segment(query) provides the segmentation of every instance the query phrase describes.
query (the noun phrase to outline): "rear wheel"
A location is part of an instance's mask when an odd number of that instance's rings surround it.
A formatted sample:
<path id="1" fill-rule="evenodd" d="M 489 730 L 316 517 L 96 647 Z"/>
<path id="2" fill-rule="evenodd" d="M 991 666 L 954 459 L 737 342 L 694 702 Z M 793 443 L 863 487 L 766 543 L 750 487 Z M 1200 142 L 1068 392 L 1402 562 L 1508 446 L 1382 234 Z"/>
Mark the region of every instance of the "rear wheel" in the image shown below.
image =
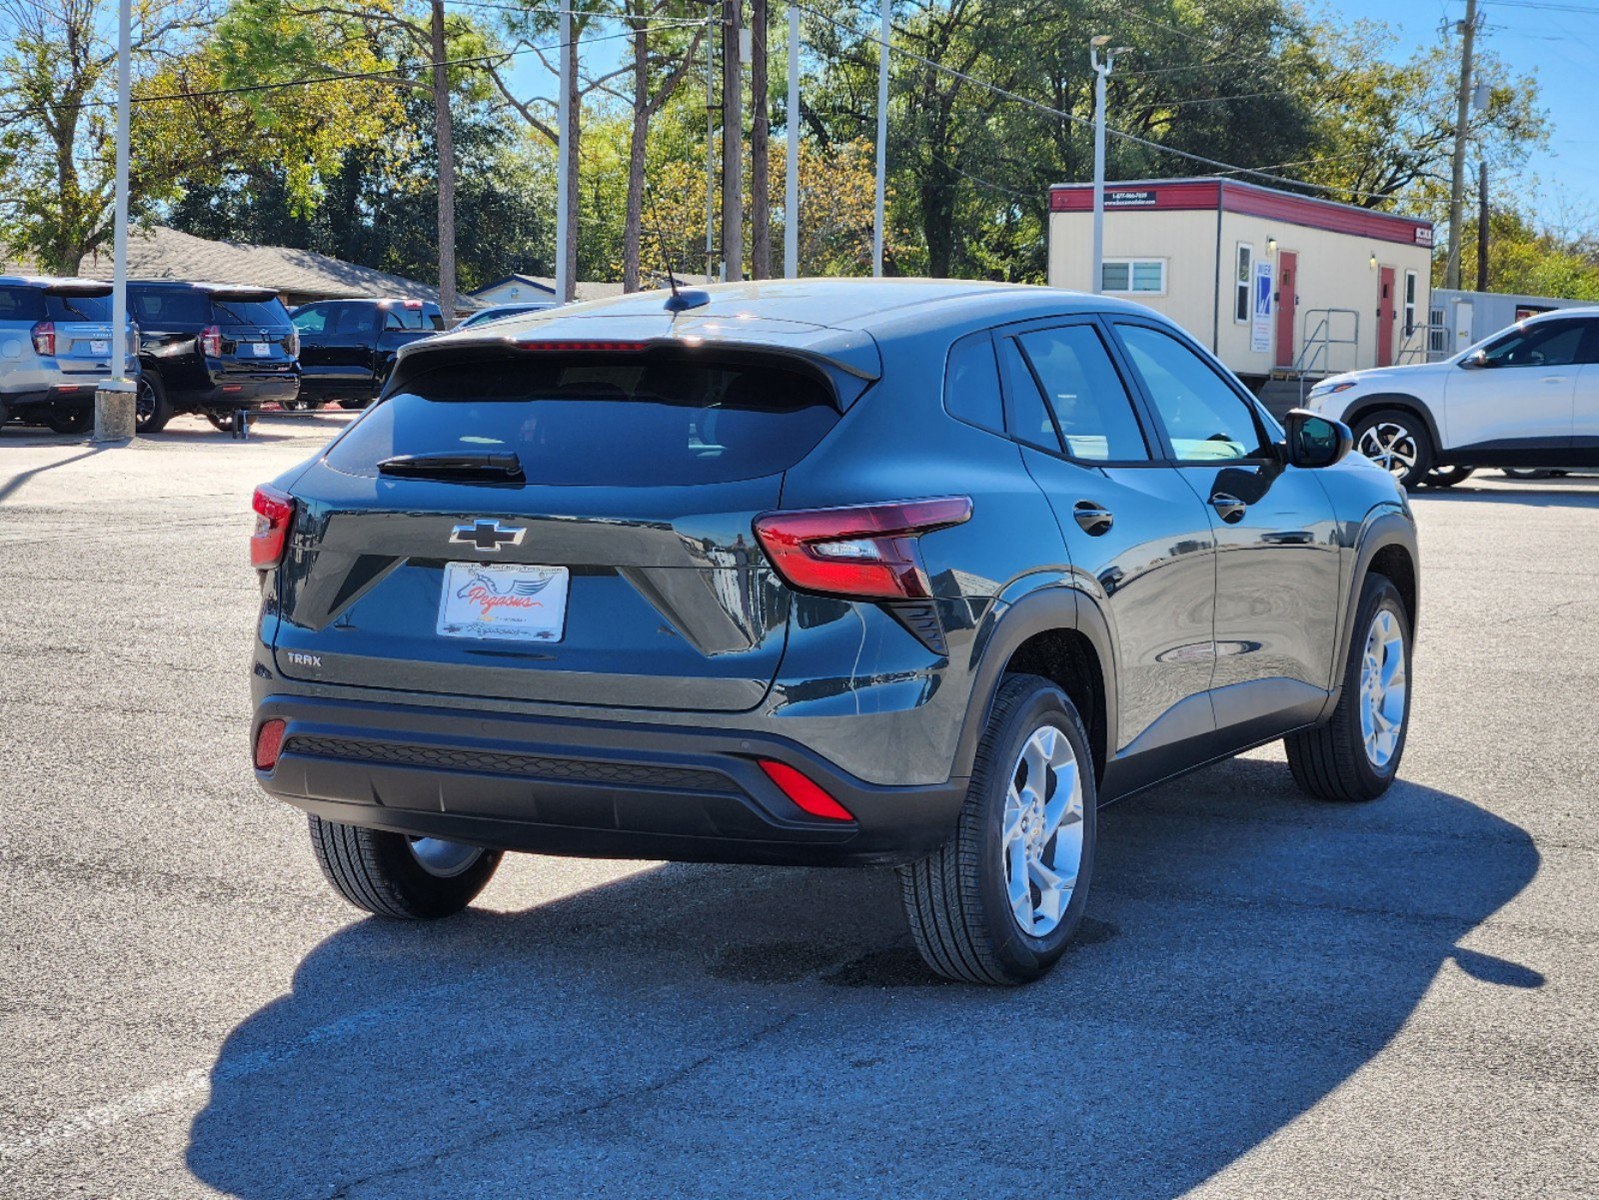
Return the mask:
<path id="1" fill-rule="evenodd" d="M 1018 674 L 1003 681 L 978 751 L 968 794 L 955 831 L 939 851 L 899 870 L 903 902 L 917 947 L 932 970 L 951 979 L 984 984 L 1020 984 L 1042 977 L 1059 959 L 1083 918 L 1092 871 L 1097 823 L 1093 762 L 1082 720 L 1065 694 L 1047 679 Z"/>
<path id="2" fill-rule="evenodd" d="M 322 872 L 334 889 L 353 905 L 380 916 L 414 920 L 434 919 L 452 915 L 467 907 L 490 881 L 502 857 L 500 852 L 432 838 L 417 838 L 325 820 L 314 815 L 309 817 L 310 837 Z"/>
<path id="3" fill-rule="evenodd" d="M 1424 481 L 1428 487 L 1446 488 L 1453 487 L 1471 477 L 1474 472 L 1472 467 L 1434 467 L 1427 475 Z"/>
<path id="4" fill-rule="evenodd" d="M 1331 719 L 1320 727 L 1285 738 L 1288 762 L 1297 784 L 1311 795 L 1325 800 L 1357 801 L 1372 800 L 1385 792 L 1396 776 L 1405 745 L 1410 707 L 1411 623 L 1402 598 L 1390 579 L 1373 573 L 1363 586 L 1338 704 Z"/>
<path id="5" fill-rule="evenodd" d="M 207 421 L 219 432 L 230 432 L 233 428 L 235 409 L 207 409 L 204 414 Z"/>
<path id="6" fill-rule="evenodd" d="M 1434 449 L 1424 423 L 1408 411 L 1392 409 L 1379 411 L 1362 418 L 1353 429 L 1354 449 L 1387 470 L 1406 488 L 1414 488 L 1426 480 L 1432 468 Z"/>
<path id="7" fill-rule="evenodd" d="M 46 420 L 47 427 L 56 433 L 70 435 L 84 433 L 92 427 L 94 420 L 94 413 L 92 407 L 67 413 L 52 413 Z"/>
<path id="8" fill-rule="evenodd" d="M 151 434 L 162 430 L 174 414 L 165 392 L 164 385 L 159 376 L 152 373 L 141 373 L 138 380 L 135 401 L 135 431 L 140 434 Z"/>

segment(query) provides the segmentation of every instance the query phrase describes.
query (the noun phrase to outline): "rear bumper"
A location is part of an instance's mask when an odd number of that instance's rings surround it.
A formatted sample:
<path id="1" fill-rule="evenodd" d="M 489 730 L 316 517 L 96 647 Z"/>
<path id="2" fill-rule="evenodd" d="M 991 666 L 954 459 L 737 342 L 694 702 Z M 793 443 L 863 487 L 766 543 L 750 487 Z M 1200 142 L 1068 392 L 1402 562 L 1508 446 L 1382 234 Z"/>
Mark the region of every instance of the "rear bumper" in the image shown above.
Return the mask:
<path id="1" fill-rule="evenodd" d="M 231 377 L 220 374 L 211 388 L 182 393 L 179 398 L 184 402 L 201 408 L 222 409 L 253 407 L 264 403 L 295 399 L 300 391 L 300 376 L 295 374 L 266 377 Z"/>
<path id="2" fill-rule="evenodd" d="M 252 731 L 273 717 L 287 721 L 283 749 L 275 769 L 256 774 L 265 791 L 327 819 L 415 836 L 432 836 L 503 849 L 591 857 L 805 865 L 896 864 L 920 858 L 939 846 L 952 830 L 965 794 L 965 779 L 930 786 L 889 787 L 865 783 L 808 750 L 786 740 L 739 731 L 572 720 L 379 703 L 358 703 L 269 694 L 257 705 Z M 812 818 L 786 797 L 757 765 L 762 758 L 783 762 L 803 772 L 856 816 L 853 823 Z"/>
<path id="3" fill-rule="evenodd" d="M 80 382 L 65 383 L 48 387 L 16 392 L 0 392 L 0 410 L 21 416 L 30 411 L 50 411 L 66 414 L 87 410 L 92 407 L 99 380 L 110 377 L 106 375 L 87 379 Z"/>

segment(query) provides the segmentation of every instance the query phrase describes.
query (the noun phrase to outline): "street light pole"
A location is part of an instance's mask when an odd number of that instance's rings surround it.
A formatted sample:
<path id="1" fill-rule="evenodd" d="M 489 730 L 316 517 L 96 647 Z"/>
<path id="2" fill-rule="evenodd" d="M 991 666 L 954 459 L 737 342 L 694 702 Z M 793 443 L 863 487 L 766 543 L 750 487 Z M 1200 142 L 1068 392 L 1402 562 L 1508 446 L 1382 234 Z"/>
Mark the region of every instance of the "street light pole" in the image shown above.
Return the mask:
<path id="1" fill-rule="evenodd" d="M 890 60 L 891 0 L 881 0 L 881 24 L 879 54 L 878 98 L 875 179 L 873 252 L 873 277 L 882 277 L 884 269 L 886 202 L 886 167 Z"/>
<path id="2" fill-rule="evenodd" d="M 1111 40 L 1110 35 L 1097 35 L 1090 39 L 1090 57 L 1092 67 L 1096 74 L 1095 95 L 1095 121 L 1091 285 L 1090 291 L 1100 293 L 1103 286 L 1103 242 L 1106 133 L 1107 80 L 1112 70 L 1115 57 L 1123 48 L 1106 50 L 1104 60 L 1100 59 L 1100 52 Z"/>
<path id="3" fill-rule="evenodd" d="M 796 278 L 799 273 L 799 232 L 800 66 L 801 16 L 798 5 L 790 0 L 788 7 L 788 32 L 787 153 L 785 187 L 785 231 L 784 278 Z"/>
<path id="4" fill-rule="evenodd" d="M 129 205 L 131 9 L 131 0 L 120 0 L 117 62 L 118 82 L 116 137 L 116 172 L 113 247 L 113 288 L 110 378 L 96 390 L 94 441 L 111 441 L 132 438 L 136 429 L 136 385 L 127 379 L 127 241 Z"/>

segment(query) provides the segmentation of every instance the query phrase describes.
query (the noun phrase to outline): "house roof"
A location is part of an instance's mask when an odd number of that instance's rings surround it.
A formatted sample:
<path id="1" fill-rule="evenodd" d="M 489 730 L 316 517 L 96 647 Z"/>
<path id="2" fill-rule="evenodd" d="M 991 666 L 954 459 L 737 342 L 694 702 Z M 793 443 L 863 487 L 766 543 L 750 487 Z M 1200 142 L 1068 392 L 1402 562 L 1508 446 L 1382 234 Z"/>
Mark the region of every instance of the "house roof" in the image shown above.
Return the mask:
<path id="1" fill-rule="evenodd" d="M 472 290 L 468 295 L 479 298 L 486 293 L 511 283 L 518 283 L 538 290 L 553 299 L 555 295 L 555 282 L 553 278 L 514 273 L 493 282 Z M 604 299 L 623 294 L 623 285 L 619 282 L 580 281 L 576 285 L 576 301 L 584 301 Z"/>
<path id="2" fill-rule="evenodd" d="M 321 298 L 380 296 L 438 302 L 438 289 L 404 277 L 305 250 L 202 238 L 158 225 L 148 230 L 130 229 L 127 260 L 129 278 L 186 280 L 205 279 L 266 287 L 284 293 Z M 83 261 L 79 274 L 90 278 L 111 279 L 114 262 L 109 248 Z"/>

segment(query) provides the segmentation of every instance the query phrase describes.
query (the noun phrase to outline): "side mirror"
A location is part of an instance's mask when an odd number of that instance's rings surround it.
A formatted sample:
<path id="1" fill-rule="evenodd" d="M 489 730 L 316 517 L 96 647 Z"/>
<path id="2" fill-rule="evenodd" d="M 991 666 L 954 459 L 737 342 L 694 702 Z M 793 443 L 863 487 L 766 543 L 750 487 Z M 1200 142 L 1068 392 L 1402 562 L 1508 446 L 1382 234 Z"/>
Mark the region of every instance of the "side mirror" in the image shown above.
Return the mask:
<path id="1" fill-rule="evenodd" d="M 1492 366 L 1492 362 L 1488 358 L 1485 350 L 1478 350 L 1461 361 L 1460 368 L 1469 370 L 1482 369 Z"/>
<path id="2" fill-rule="evenodd" d="M 1353 446 L 1353 437 L 1348 425 L 1304 409 L 1295 408 L 1286 415 L 1285 426 L 1287 433 L 1287 458 L 1291 465 L 1303 468 L 1320 468 L 1334 465 L 1349 454 Z"/>

